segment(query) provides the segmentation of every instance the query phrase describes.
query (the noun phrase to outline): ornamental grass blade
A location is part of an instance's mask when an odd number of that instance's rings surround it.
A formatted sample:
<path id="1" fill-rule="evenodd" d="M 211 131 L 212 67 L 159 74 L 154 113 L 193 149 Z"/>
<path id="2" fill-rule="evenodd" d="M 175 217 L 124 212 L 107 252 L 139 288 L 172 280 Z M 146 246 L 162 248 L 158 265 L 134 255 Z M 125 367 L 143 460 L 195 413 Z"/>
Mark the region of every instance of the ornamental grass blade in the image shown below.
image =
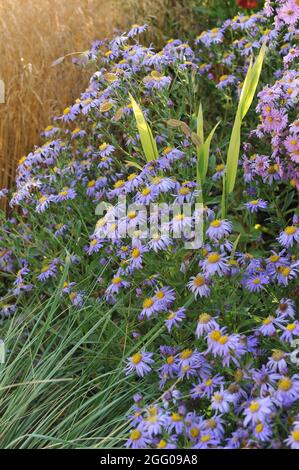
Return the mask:
<path id="1" fill-rule="evenodd" d="M 240 149 L 241 137 L 241 131 L 242 121 L 246 115 L 249 109 L 254 97 L 259 80 L 262 67 L 266 51 L 266 46 L 264 42 L 261 48 L 258 56 L 253 66 L 251 61 L 246 76 L 241 94 L 235 119 L 231 135 L 227 156 L 226 185 L 226 191 L 227 195 L 233 191 L 235 184 L 237 172 Z"/>
<path id="2" fill-rule="evenodd" d="M 197 120 L 197 135 L 199 142 L 197 146 L 197 166 L 198 172 L 197 170 L 198 179 L 197 183 L 203 183 L 205 179 L 207 172 L 208 168 L 209 154 L 211 141 L 217 128 L 220 123 L 220 120 L 212 130 L 206 140 L 204 140 L 203 113 L 202 104 L 200 103 Z"/>
<path id="3" fill-rule="evenodd" d="M 203 163 L 202 180 L 204 181 L 205 178 L 207 173 L 209 160 L 210 144 L 215 132 L 221 121 L 219 121 L 214 127 L 210 133 L 208 137 L 204 143 L 203 148 L 203 153 L 202 157 Z"/>
<path id="4" fill-rule="evenodd" d="M 200 102 L 197 119 L 197 136 L 199 140 L 199 145 L 196 146 L 197 156 L 197 185 L 200 189 L 200 191 L 202 187 L 202 183 L 203 161 L 203 147 L 204 139 L 203 118 L 203 112 L 202 105 Z"/>
<path id="5" fill-rule="evenodd" d="M 158 151 L 156 143 L 149 125 L 146 121 L 143 113 L 141 109 L 131 94 L 129 94 L 139 133 L 144 154 L 148 162 L 158 158 Z"/>

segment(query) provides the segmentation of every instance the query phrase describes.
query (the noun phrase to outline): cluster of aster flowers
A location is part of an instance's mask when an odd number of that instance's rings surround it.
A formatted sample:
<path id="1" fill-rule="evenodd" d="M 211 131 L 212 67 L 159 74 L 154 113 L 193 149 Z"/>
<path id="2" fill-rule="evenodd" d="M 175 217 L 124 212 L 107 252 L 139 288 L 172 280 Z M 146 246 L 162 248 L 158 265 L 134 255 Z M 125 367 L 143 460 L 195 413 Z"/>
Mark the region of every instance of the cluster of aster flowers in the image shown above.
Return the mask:
<path id="1" fill-rule="evenodd" d="M 0 312 L 3 319 L 19 312 L 34 290 L 50 297 L 60 284 L 61 304 L 77 308 L 104 300 L 108 307 L 116 304 L 120 320 L 123 311 L 129 309 L 130 344 L 144 340 L 143 348 L 128 350 L 124 373 L 140 390 L 129 413 L 131 431 L 126 446 L 135 448 L 216 447 L 299 447 L 299 391 L 298 360 L 295 353 L 299 329 L 294 298 L 297 294 L 299 229 L 296 208 L 298 177 L 295 166 L 298 161 L 298 118 L 295 114 L 298 91 L 297 53 L 294 45 L 299 8 L 297 0 L 267 2 L 265 10 L 249 17 L 242 15 L 226 21 L 222 27 L 200 34 L 193 49 L 188 43 L 173 39 L 159 52 L 141 45 L 137 39 L 147 26 L 137 26 L 110 41 L 95 42 L 87 58 L 96 68 L 86 91 L 43 132 L 45 143 L 20 160 L 15 189 L 9 204 L 16 214 L 3 225 L 0 235 L 0 270 L 4 274 L 0 294 Z M 225 166 L 221 142 L 228 138 L 225 125 L 212 144 L 209 172 L 204 187 L 204 239 L 200 249 L 184 249 L 189 239 L 182 229 L 194 227 L 195 216 L 178 213 L 167 223 L 168 233 L 159 230 L 150 237 L 144 237 L 139 226 L 153 222 L 163 214 L 132 209 L 123 216 L 118 198 L 125 196 L 128 202 L 143 205 L 196 203 L 200 194 L 196 181 L 195 117 L 201 96 L 209 95 L 211 106 L 206 120 L 211 128 L 221 111 L 230 124 L 250 59 L 265 40 L 268 46 L 263 82 L 256 109 L 251 112 L 246 134 L 250 142 L 246 143 L 236 191 L 226 218 L 221 216 L 220 203 Z M 129 98 L 130 92 L 140 104 L 147 119 L 152 122 L 159 155 L 157 159 L 146 162 Z M 99 219 L 96 208 L 102 201 L 114 207 Z M 148 383 L 155 386 L 155 397 L 147 395 Z M 96 284 L 95 293 L 87 294 L 93 280 Z M 130 231 L 130 237 L 119 236 Z"/>

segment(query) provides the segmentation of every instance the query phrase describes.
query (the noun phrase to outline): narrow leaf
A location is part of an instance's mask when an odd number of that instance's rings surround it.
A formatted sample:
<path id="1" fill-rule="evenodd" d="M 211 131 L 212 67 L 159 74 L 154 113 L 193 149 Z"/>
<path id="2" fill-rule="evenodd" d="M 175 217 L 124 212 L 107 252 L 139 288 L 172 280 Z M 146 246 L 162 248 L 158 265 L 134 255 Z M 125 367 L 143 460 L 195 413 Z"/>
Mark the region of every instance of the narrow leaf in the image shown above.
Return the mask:
<path id="1" fill-rule="evenodd" d="M 151 161 L 158 158 L 158 151 L 156 143 L 149 125 L 146 121 L 143 113 L 141 109 L 137 103 L 134 99 L 131 94 L 129 94 L 139 133 L 143 150 L 147 161 Z"/>
<path id="2" fill-rule="evenodd" d="M 241 137 L 241 131 L 242 121 L 246 115 L 249 109 L 254 97 L 259 80 L 262 67 L 266 51 L 266 44 L 264 43 L 261 48 L 258 56 L 253 66 L 251 60 L 244 82 L 232 131 L 227 156 L 226 193 L 229 194 L 233 191 L 235 184 L 237 172 L 240 149 Z"/>
<path id="3" fill-rule="evenodd" d="M 219 121 L 212 130 L 209 135 L 205 142 L 204 142 L 202 155 L 203 165 L 202 175 L 201 176 L 203 181 L 205 178 L 207 173 L 209 160 L 210 144 L 216 130 L 220 123 L 220 121 Z"/>

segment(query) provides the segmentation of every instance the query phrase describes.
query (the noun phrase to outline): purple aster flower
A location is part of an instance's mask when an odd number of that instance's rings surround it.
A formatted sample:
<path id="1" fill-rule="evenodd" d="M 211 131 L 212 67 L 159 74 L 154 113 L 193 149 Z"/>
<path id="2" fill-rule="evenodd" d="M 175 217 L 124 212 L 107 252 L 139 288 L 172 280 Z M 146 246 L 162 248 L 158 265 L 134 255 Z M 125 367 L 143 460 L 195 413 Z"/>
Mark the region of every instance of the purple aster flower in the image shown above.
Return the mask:
<path id="1" fill-rule="evenodd" d="M 282 404 L 287 406 L 291 404 L 299 399 L 299 375 L 298 374 L 291 376 L 285 376 L 277 375 L 278 382 L 277 385 L 277 390 L 275 394 L 275 398 Z"/>
<path id="2" fill-rule="evenodd" d="M 291 344 L 294 339 L 294 337 L 299 336 L 299 322 L 297 321 L 293 321 L 295 322 L 289 323 L 285 326 L 282 326 L 282 330 L 283 332 L 280 338 L 282 340 L 280 341 L 285 341 Z"/>
<path id="3" fill-rule="evenodd" d="M 259 292 L 265 288 L 263 287 L 269 283 L 269 281 L 268 277 L 261 273 L 262 274 L 257 274 L 250 277 L 245 280 L 245 288 L 251 292 Z"/>
<path id="4" fill-rule="evenodd" d="M 127 375 L 131 373 L 136 373 L 138 377 L 142 377 L 147 374 L 151 371 L 151 366 L 154 362 L 151 358 L 154 354 L 143 351 L 140 352 L 136 353 L 127 360 L 127 365 L 124 370 L 126 374 Z"/>
<path id="5" fill-rule="evenodd" d="M 293 449 L 299 449 L 299 424 L 298 420 L 295 424 L 293 429 L 291 433 L 287 439 L 285 441 L 287 445 Z"/>
<path id="6" fill-rule="evenodd" d="M 176 298 L 175 291 L 169 287 L 161 287 L 163 288 L 158 288 L 156 289 L 154 297 L 157 303 L 159 310 L 164 310 L 166 309 L 172 305 Z"/>
<path id="7" fill-rule="evenodd" d="M 287 355 L 284 351 L 276 349 L 274 349 L 272 354 L 267 363 L 267 368 L 268 366 L 270 370 L 274 372 L 278 372 L 281 374 L 286 374 L 288 370 L 288 368 L 286 360 Z"/>
<path id="8" fill-rule="evenodd" d="M 228 413 L 230 409 L 230 404 L 232 401 L 231 395 L 225 390 L 224 391 L 223 386 L 221 386 L 220 390 L 216 391 L 212 396 L 211 401 L 211 409 L 221 413 Z"/>
<path id="9" fill-rule="evenodd" d="M 88 253 L 86 254 L 90 255 L 94 253 L 98 253 L 103 246 L 103 242 L 97 238 L 92 238 L 90 241 L 89 245 L 84 247 L 84 250 Z"/>
<path id="10" fill-rule="evenodd" d="M 151 443 L 151 439 L 149 437 L 146 433 L 146 432 L 138 428 L 131 430 L 130 436 L 128 440 L 125 444 L 126 449 L 127 448 L 138 449 L 144 449 Z"/>
<path id="11" fill-rule="evenodd" d="M 55 198 L 55 202 L 61 202 L 67 200 L 75 199 L 76 197 L 76 193 L 74 189 L 66 187 L 64 187 L 58 194 Z"/>
<path id="12" fill-rule="evenodd" d="M 295 226 L 289 226 L 285 228 L 283 232 L 281 232 L 278 238 L 279 243 L 283 246 L 287 248 L 292 247 L 294 243 L 295 242 L 299 243 L 299 228 Z"/>
<path id="13" fill-rule="evenodd" d="M 258 199 L 250 201 L 249 202 L 244 204 L 247 209 L 248 209 L 253 213 L 258 212 L 259 209 L 265 209 L 268 207 L 268 203 L 265 201 L 261 199 Z"/>
<path id="14" fill-rule="evenodd" d="M 144 205 L 149 205 L 152 201 L 153 203 L 155 199 L 159 193 L 158 192 L 157 188 L 153 186 L 147 186 L 139 192 L 137 194 L 135 198 L 137 200 L 135 201 Z"/>
<path id="15" fill-rule="evenodd" d="M 229 235 L 230 234 L 232 230 L 232 225 L 230 221 L 216 219 L 211 222 L 209 227 L 206 233 L 211 240 L 218 240 Z"/>
<path id="16" fill-rule="evenodd" d="M 130 283 L 125 280 L 119 275 L 117 273 L 112 279 L 111 283 L 106 290 L 105 295 L 109 297 L 114 294 L 118 293 L 121 288 L 128 288 L 130 285 Z"/>
<path id="17" fill-rule="evenodd" d="M 206 376 L 203 380 L 196 385 L 193 382 L 193 386 L 190 392 L 191 398 L 195 399 L 197 398 L 206 397 L 210 399 L 212 395 L 216 388 L 223 385 L 224 381 L 223 377 L 221 375 L 217 374 L 213 376 L 211 375 Z"/>
<path id="18" fill-rule="evenodd" d="M 208 297 L 210 294 L 210 286 L 209 288 L 210 281 L 202 275 L 200 273 L 196 276 L 191 277 L 189 282 L 188 282 L 187 286 L 194 294 L 194 295 L 196 299 L 198 295 L 201 297 Z"/>
<path id="19" fill-rule="evenodd" d="M 37 277 L 37 279 L 44 282 L 46 280 L 56 276 L 57 274 L 57 269 L 56 264 L 57 263 L 53 262 L 49 264 L 44 266 L 41 270 L 40 274 Z"/>
<path id="20" fill-rule="evenodd" d="M 269 416 L 273 411 L 273 404 L 269 396 L 265 398 L 257 398 L 251 401 L 245 409 L 244 412 L 245 417 L 244 420 L 244 425 L 246 426 L 250 423 L 254 424 L 259 422 L 263 423 L 267 420 Z"/>
<path id="21" fill-rule="evenodd" d="M 210 315 L 206 313 L 203 313 L 199 315 L 197 325 L 196 332 L 196 336 L 198 337 L 203 336 L 211 331 L 216 329 L 220 327 L 219 326 L 215 319 Z"/>
<path id="22" fill-rule="evenodd" d="M 167 249 L 173 242 L 171 238 L 165 235 L 162 235 L 158 233 L 151 234 L 151 238 L 148 244 L 149 249 L 155 251 L 153 252 L 163 251 L 167 250 Z"/>
<path id="23" fill-rule="evenodd" d="M 145 317 L 148 319 L 154 314 L 159 312 L 160 308 L 159 305 L 159 301 L 153 297 L 147 297 L 143 302 L 143 308 L 140 314 L 139 315 L 139 319 L 143 319 Z"/>
<path id="24" fill-rule="evenodd" d="M 156 436 L 162 433 L 164 427 L 167 421 L 167 418 L 162 409 L 156 406 L 152 406 L 146 410 L 146 416 L 142 422 L 140 427 L 151 437 Z"/>
<path id="25" fill-rule="evenodd" d="M 183 432 L 184 426 L 184 418 L 181 414 L 174 412 L 168 418 L 166 425 L 168 432 L 172 432 L 174 430 L 176 434 L 180 434 Z"/>
<path id="26" fill-rule="evenodd" d="M 272 431 L 271 427 L 267 424 L 265 423 L 259 422 L 254 425 L 253 432 L 254 437 L 260 441 L 265 442 L 269 441 L 272 437 Z"/>
<path id="27" fill-rule="evenodd" d="M 263 336 L 274 336 L 276 333 L 276 327 L 281 327 L 280 318 L 275 318 L 274 316 L 270 315 L 269 316 L 262 320 L 262 326 L 258 328 L 258 332 L 259 330 L 261 332 Z"/>
<path id="28" fill-rule="evenodd" d="M 228 269 L 227 261 L 227 257 L 222 253 L 220 254 L 216 252 L 210 252 L 206 257 L 202 263 L 202 266 L 205 272 L 208 276 L 212 276 L 216 274 L 222 276 L 222 275 L 227 273 Z"/>
<path id="29" fill-rule="evenodd" d="M 175 311 L 169 311 L 169 313 L 165 321 L 168 332 L 170 332 L 173 327 L 178 328 L 180 323 L 181 322 L 186 318 L 185 311 L 186 309 L 183 307 Z"/>
<path id="30" fill-rule="evenodd" d="M 283 317 L 287 317 L 294 318 L 294 317 L 296 313 L 295 308 L 295 304 L 293 300 L 284 298 L 280 300 L 278 307 L 276 310 L 276 314 L 279 316 Z"/>
<path id="31" fill-rule="evenodd" d="M 48 209 L 50 202 L 52 202 L 54 201 L 54 197 L 51 195 L 42 195 L 38 200 L 38 202 L 36 206 L 36 212 L 41 213 Z"/>

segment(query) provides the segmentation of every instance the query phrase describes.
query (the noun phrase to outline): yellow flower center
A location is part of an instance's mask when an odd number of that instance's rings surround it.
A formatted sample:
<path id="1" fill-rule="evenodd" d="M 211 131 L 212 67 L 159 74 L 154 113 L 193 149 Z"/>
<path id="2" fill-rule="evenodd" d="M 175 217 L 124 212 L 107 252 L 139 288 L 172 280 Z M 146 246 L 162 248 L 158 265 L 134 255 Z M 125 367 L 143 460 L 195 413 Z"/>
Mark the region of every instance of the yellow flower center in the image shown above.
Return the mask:
<path id="1" fill-rule="evenodd" d="M 215 228 L 218 228 L 221 224 L 221 220 L 217 219 L 213 220 L 215 221 L 212 221 L 210 225 Z"/>
<path id="2" fill-rule="evenodd" d="M 291 270 L 291 268 L 289 267 L 284 267 L 286 268 L 282 269 L 281 274 L 286 277 L 290 274 Z"/>
<path id="3" fill-rule="evenodd" d="M 206 313 L 202 313 L 199 317 L 198 322 L 199 320 L 199 323 L 207 324 L 210 321 L 211 317 L 210 315 Z"/>
<path id="4" fill-rule="evenodd" d="M 285 353 L 283 351 L 279 350 L 274 350 L 272 356 L 272 358 L 273 360 L 278 362 L 279 361 L 285 356 Z"/>
<path id="5" fill-rule="evenodd" d="M 140 363 L 142 360 L 142 355 L 139 353 L 135 353 L 132 357 L 132 363 L 136 365 Z"/>
<path id="6" fill-rule="evenodd" d="M 209 264 L 213 264 L 217 263 L 220 259 L 220 255 L 216 253 L 213 253 L 208 256 L 208 262 Z"/>
<path id="7" fill-rule="evenodd" d="M 293 235 L 296 231 L 297 230 L 295 226 L 289 226 L 285 228 L 284 232 L 288 235 Z"/>
<path id="8" fill-rule="evenodd" d="M 219 172 L 223 170 L 225 166 L 224 164 L 220 164 L 218 165 L 217 165 L 215 169 L 216 169 L 216 172 Z"/>
<path id="9" fill-rule="evenodd" d="M 128 181 L 132 181 L 136 176 L 136 173 L 131 173 L 133 174 L 130 174 L 127 178 Z"/>
<path id="10" fill-rule="evenodd" d="M 207 442 L 211 440 L 211 436 L 212 435 L 208 434 L 201 437 L 201 442 Z"/>
<path id="11" fill-rule="evenodd" d="M 295 442 L 299 442 L 299 429 L 295 430 L 292 432 L 292 437 Z"/>
<path id="12" fill-rule="evenodd" d="M 167 317 L 167 320 L 170 320 L 174 318 L 176 314 L 174 313 L 176 312 L 174 312 L 170 313 Z"/>
<path id="13" fill-rule="evenodd" d="M 296 323 L 290 323 L 292 324 L 288 324 L 286 327 L 287 330 L 289 331 L 293 331 L 296 327 Z"/>
<path id="14" fill-rule="evenodd" d="M 138 258 L 140 254 L 140 250 L 137 248 L 136 248 L 132 250 L 132 258 Z"/>
<path id="15" fill-rule="evenodd" d="M 148 298 L 144 300 L 143 305 L 144 308 L 148 308 L 152 307 L 152 306 L 154 303 L 153 299 L 149 298 Z"/>
<path id="16" fill-rule="evenodd" d="M 279 381 L 278 385 L 278 389 L 284 391 L 288 391 L 292 386 L 292 381 L 289 377 L 285 377 Z"/>
<path id="17" fill-rule="evenodd" d="M 138 440 L 138 438 L 139 440 L 141 436 L 141 432 L 137 429 L 136 429 L 132 431 L 130 435 L 130 439 L 134 441 Z"/>
<path id="18" fill-rule="evenodd" d="M 206 386 L 208 387 L 212 385 L 212 379 L 208 379 L 205 383 Z"/>
<path id="19" fill-rule="evenodd" d="M 157 448 L 160 449 L 165 448 L 167 444 L 167 443 L 168 442 L 163 439 L 161 439 L 157 445 Z"/>
<path id="20" fill-rule="evenodd" d="M 219 393 L 215 393 L 213 397 L 214 399 L 214 401 L 218 402 L 216 403 L 221 403 L 223 400 L 223 396 Z"/>
<path id="21" fill-rule="evenodd" d="M 258 432 L 258 434 L 262 432 L 264 428 L 263 424 L 262 423 L 258 423 L 260 424 L 256 425 L 255 430 L 257 434 Z"/>
<path id="22" fill-rule="evenodd" d="M 228 340 L 228 336 L 224 335 L 220 337 L 218 341 L 218 343 L 222 345 L 226 344 Z"/>
<path id="23" fill-rule="evenodd" d="M 179 191 L 180 194 L 182 195 L 186 195 L 190 193 L 190 189 L 187 187 L 182 187 Z"/>
<path id="24" fill-rule="evenodd" d="M 190 358 L 193 352 L 192 349 L 186 349 L 184 350 L 180 353 L 180 358 L 184 360 L 189 358 L 189 356 Z"/>
<path id="25" fill-rule="evenodd" d="M 219 330 L 215 330 L 211 332 L 209 336 L 210 338 L 211 339 L 215 341 L 218 341 L 219 340 L 221 336 L 221 332 Z"/>
<path id="26" fill-rule="evenodd" d="M 194 280 L 194 285 L 197 287 L 199 287 L 205 284 L 205 280 L 204 277 L 200 276 L 196 276 Z"/>
<path id="27" fill-rule="evenodd" d="M 183 214 L 178 214 L 175 216 L 175 220 L 180 221 L 184 219 L 185 215 Z"/>
<path id="28" fill-rule="evenodd" d="M 165 295 L 164 291 L 161 290 L 159 291 L 155 294 L 156 298 L 160 300 L 164 298 L 165 296 Z"/>
<path id="29" fill-rule="evenodd" d="M 273 319 L 273 318 L 274 317 L 271 316 L 267 317 L 267 318 L 263 320 L 263 324 L 266 325 L 268 325 L 272 323 Z"/>
<path id="30" fill-rule="evenodd" d="M 258 402 L 254 401 L 253 401 L 249 407 L 250 411 L 254 413 L 258 411 L 260 408 L 260 404 Z"/>
<path id="31" fill-rule="evenodd" d="M 181 420 L 181 416 L 177 413 L 172 413 L 171 417 L 172 421 L 176 422 L 180 422 Z"/>
<path id="32" fill-rule="evenodd" d="M 279 261 L 280 257 L 277 255 L 273 255 L 271 256 L 270 256 L 269 260 L 271 263 L 275 263 L 275 262 Z"/>
<path id="33" fill-rule="evenodd" d="M 142 195 L 145 196 L 146 196 L 150 194 L 151 190 L 150 188 L 145 188 L 144 190 L 143 188 Z"/>
<path id="34" fill-rule="evenodd" d="M 125 182 L 124 180 L 119 180 L 114 184 L 114 188 L 117 189 L 118 189 L 124 186 Z"/>
<path id="35" fill-rule="evenodd" d="M 191 438 L 197 438 L 199 436 L 200 432 L 198 428 L 196 427 L 194 427 L 190 429 L 190 434 Z"/>
<path id="36" fill-rule="evenodd" d="M 121 277 L 119 276 L 115 277 L 112 279 L 112 284 L 116 285 L 117 284 L 121 282 Z"/>
<path id="37" fill-rule="evenodd" d="M 174 356 L 170 356 L 168 357 L 167 357 L 166 361 L 168 365 L 172 365 L 174 362 Z"/>

